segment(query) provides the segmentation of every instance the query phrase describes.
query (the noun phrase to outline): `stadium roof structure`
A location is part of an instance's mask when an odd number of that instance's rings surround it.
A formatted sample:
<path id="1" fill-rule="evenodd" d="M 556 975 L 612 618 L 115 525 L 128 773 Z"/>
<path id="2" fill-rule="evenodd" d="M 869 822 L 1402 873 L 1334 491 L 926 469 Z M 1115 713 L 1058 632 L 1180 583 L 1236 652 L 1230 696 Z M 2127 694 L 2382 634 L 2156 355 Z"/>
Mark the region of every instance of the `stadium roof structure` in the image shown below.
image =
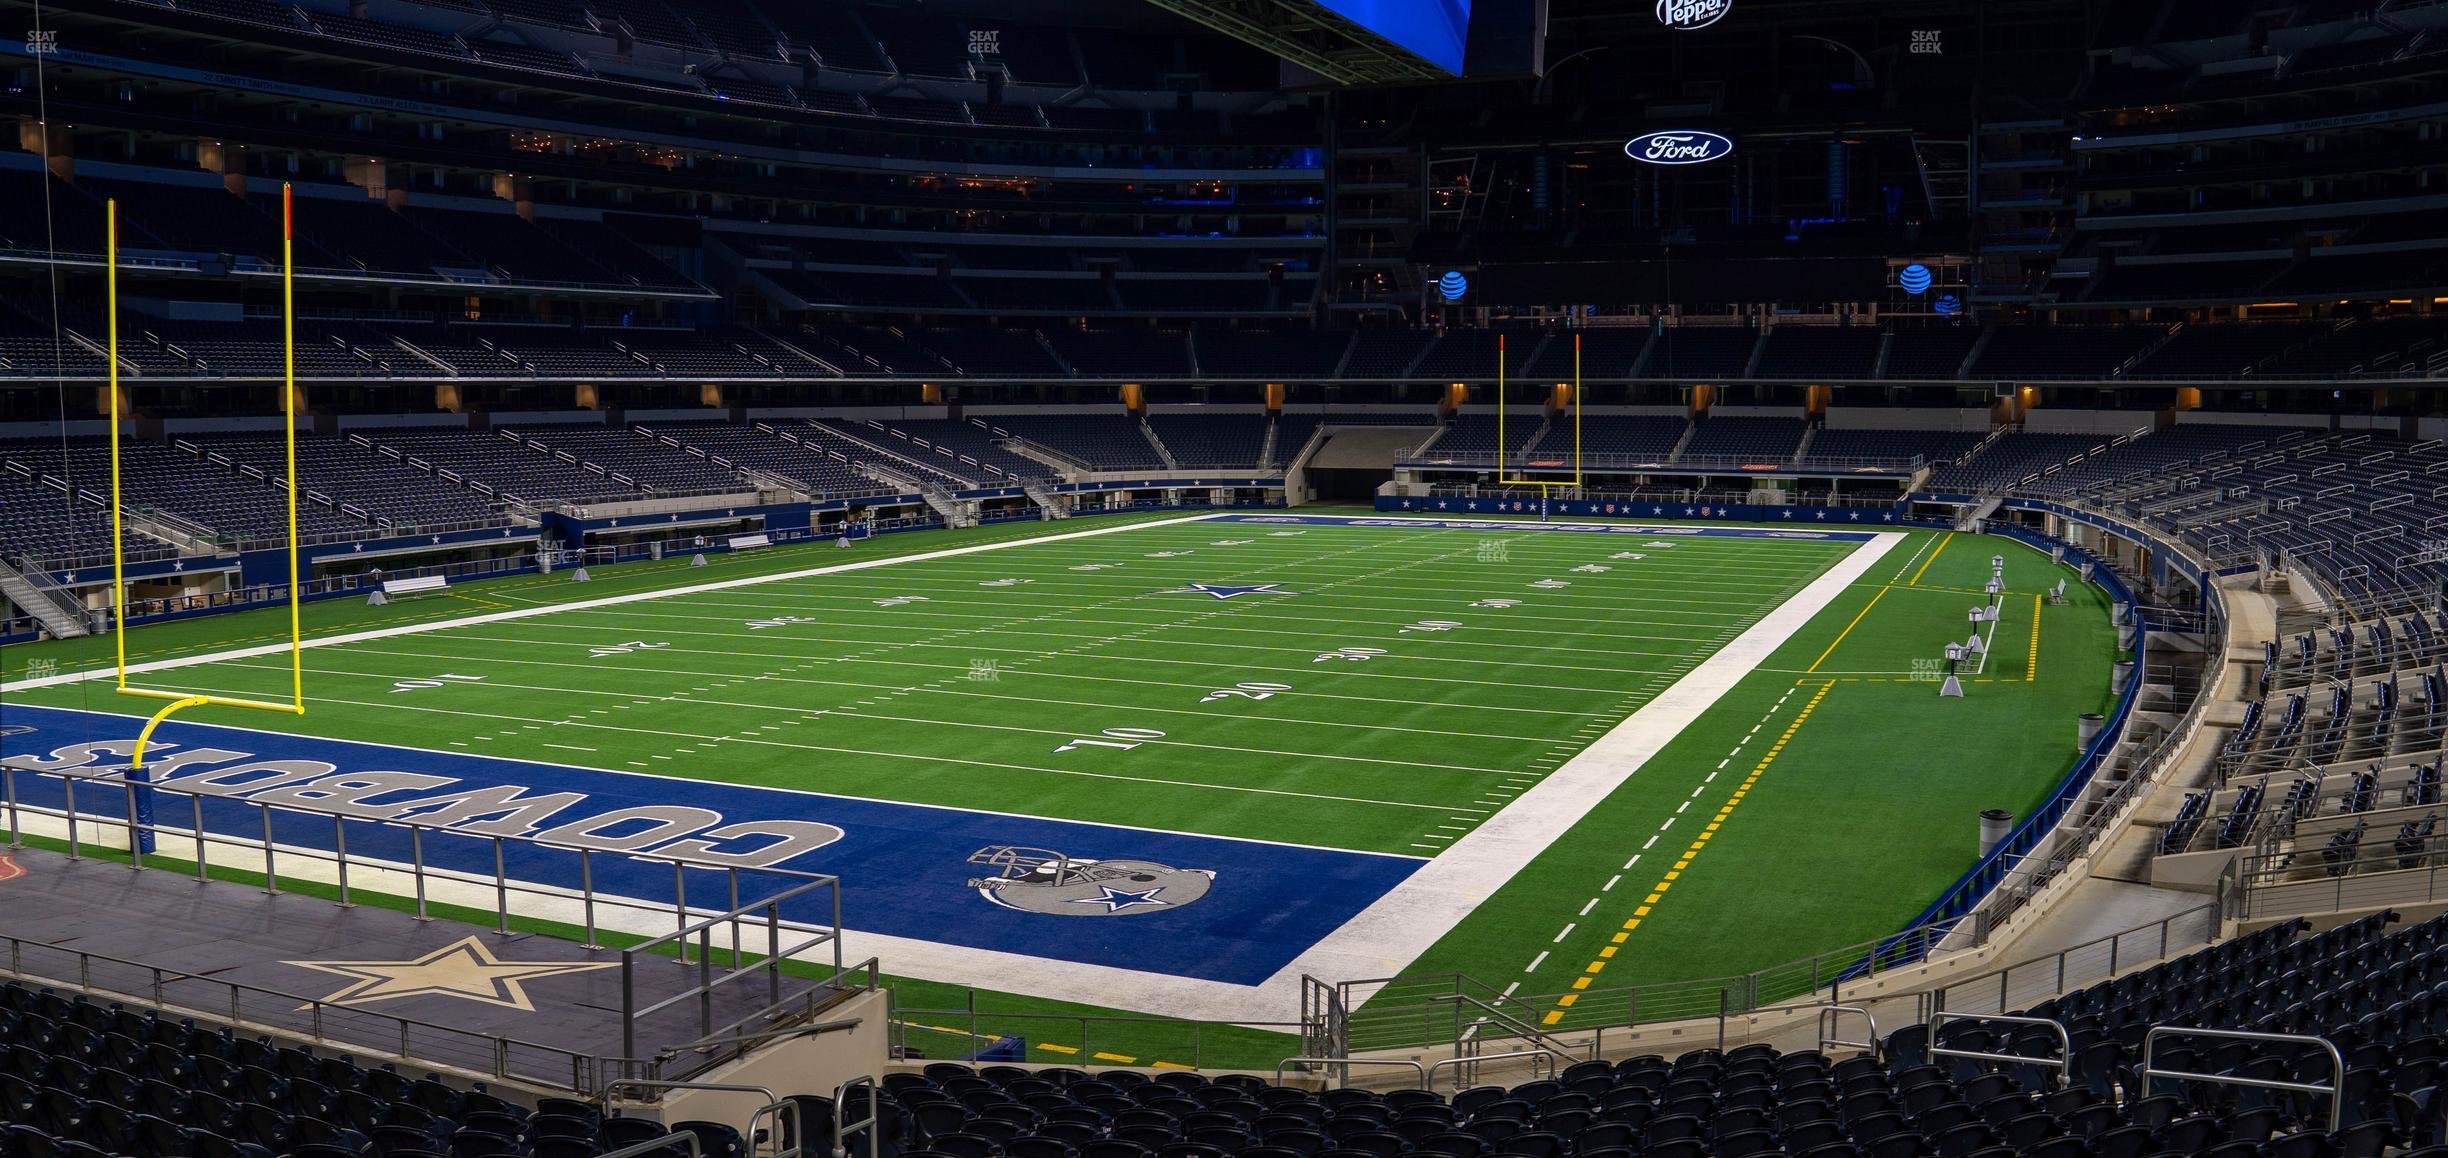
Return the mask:
<path id="1" fill-rule="evenodd" d="M 1381 84 L 1449 80 L 1459 72 L 1459 24 L 1454 29 L 1454 68 L 1448 68 L 1399 42 L 1384 31 L 1347 17 L 1320 0 L 1149 0 L 1155 6 L 1234 37 L 1338 84 Z M 1412 0 L 1413 6 L 1426 10 L 1467 9 L 1448 0 Z"/>

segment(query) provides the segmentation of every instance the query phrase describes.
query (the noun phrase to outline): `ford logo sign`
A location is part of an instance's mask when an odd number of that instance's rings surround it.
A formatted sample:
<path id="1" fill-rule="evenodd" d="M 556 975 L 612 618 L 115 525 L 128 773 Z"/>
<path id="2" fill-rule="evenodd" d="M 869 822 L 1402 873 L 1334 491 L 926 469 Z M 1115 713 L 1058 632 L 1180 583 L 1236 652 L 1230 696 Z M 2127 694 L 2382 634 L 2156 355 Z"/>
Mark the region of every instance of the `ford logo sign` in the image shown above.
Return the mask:
<path id="1" fill-rule="evenodd" d="M 1723 18 L 1731 9 L 1732 0 L 1657 0 L 1655 7 L 1656 17 L 1661 24 L 1679 31 L 1689 31 L 1706 27 Z"/>
<path id="2" fill-rule="evenodd" d="M 1675 165 L 1700 164 L 1725 158 L 1734 152 L 1734 144 L 1729 138 L 1715 133 L 1697 130 L 1670 130 L 1650 133 L 1631 139 L 1624 148 L 1628 157 L 1652 164 Z"/>

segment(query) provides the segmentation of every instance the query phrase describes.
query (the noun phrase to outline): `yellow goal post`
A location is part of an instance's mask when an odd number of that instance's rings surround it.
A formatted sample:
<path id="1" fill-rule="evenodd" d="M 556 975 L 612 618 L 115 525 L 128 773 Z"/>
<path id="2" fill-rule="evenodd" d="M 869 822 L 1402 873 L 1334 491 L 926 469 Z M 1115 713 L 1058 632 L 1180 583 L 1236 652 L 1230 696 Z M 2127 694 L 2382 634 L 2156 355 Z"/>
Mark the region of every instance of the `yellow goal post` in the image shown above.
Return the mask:
<path id="1" fill-rule="evenodd" d="M 168 702 L 143 726 L 132 750 L 127 778 L 131 784 L 143 784 L 143 756 L 154 732 L 173 713 L 204 705 L 304 716 L 300 573 L 301 559 L 298 521 L 297 408 L 294 278 L 294 197 L 291 185 L 283 183 L 281 211 L 282 260 L 281 271 L 286 522 L 288 626 L 291 694 L 286 701 L 255 699 L 188 690 L 142 687 L 131 684 L 128 654 L 125 539 L 124 534 L 122 425 L 124 421 L 119 340 L 118 259 L 118 221 L 116 199 L 106 201 L 106 290 L 109 433 L 112 521 L 112 598 L 116 694 Z M 141 827 L 130 836 L 149 851 L 150 833 Z M 140 824 L 150 825 L 149 799 L 141 808 Z"/>
<path id="2" fill-rule="evenodd" d="M 1582 432 L 1581 335 L 1577 330 L 1572 333 L 1573 351 L 1573 381 L 1569 384 L 1572 427 L 1571 477 L 1565 480 L 1529 477 L 1529 451 L 1527 445 L 1523 450 L 1520 470 L 1512 470 L 1514 456 L 1507 435 L 1509 405 L 1507 397 L 1507 347 L 1505 335 L 1499 334 L 1497 344 L 1497 485 L 1571 489 L 1581 487 L 1584 481 Z"/>

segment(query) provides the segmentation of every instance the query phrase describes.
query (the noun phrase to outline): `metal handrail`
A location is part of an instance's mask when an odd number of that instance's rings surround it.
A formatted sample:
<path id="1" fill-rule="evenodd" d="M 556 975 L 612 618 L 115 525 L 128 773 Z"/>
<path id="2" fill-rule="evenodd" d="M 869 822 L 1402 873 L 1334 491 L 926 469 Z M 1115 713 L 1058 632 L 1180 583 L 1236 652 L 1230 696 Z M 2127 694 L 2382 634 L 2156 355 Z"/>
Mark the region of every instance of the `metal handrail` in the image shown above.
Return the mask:
<path id="1" fill-rule="evenodd" d="M 2040 987 L 2050 994 L 2064 993 L 2094 981 L 2118 975 L 2129 964 L 2166 958 L 2174 944 L 2169 931 L 2176 922 L 2190 918 L 2206 921 L 2210 932 L 2200 942 L 2205 945 L 2215 940 L 2220 924 L 2220 903 L 2208 901 L 2193 908 L 2147 924 L 2126 929 L 2067 948 L 1925 991 L 1924 996 L 1942 1010 L 1952 994 L 1996 984 L 1999 1011 L 2013 1007 L 2008 990 L 2014 977 L 2044 962 L 2050 963 L 2048 983 Z M 2095 975 L 2069 974 L 2067 962 L 2105 945 L 2107 956 L 2103 971 Z M 2152 927 L 2159 931 L 2155 951 L 2139 953 L 2128 959 L 2124 951 L 2124 939 Z"/>
<path id="2" fill-rule="evenodd" d="M 702 1144 L 693 1133 L 670 1133 L 660 1138 L 650 1139 L 625 1147 L 598 1155 L 597 1158 L 645 1158 L 650 1155 L 666 1154 L 673 1145 L 683 1145 L 690 1158 L 703 1158 Z"/>
<path id="3" fill-rule="evenodd" d="M 1482 1015 L 1473 1021 L 1474 1028 L 1494 1024 L 1511 1031 L 1512 1036 L 1528 1041 L 1539 1050 L 1573 1061 L 1587 1060 L 1563 1048 L 1544 1032 L 1499 1010 L 1491 1004 L 1466 994 L 1431 995 L 1428 1001 L 1454 1004 L 1458 1015 L 1464 1005 L 1475 1007 Z M 1468 1037 L 1457 1029 L 1457 1043 Z"/>
<path id="4" fill-rule="evenodd" d="M 2344 1108 L 2344 1078 L 2346 1070 L 2341 1052 L 2324 1037 L 2171 1026 L 2152 1026 L 2146 1032 L 2141 1073 L 2146 1085 L 2151 1078 L 2163 1078 L 2330 1096 L 2328 1131 L 2333 1134 L 2341 1128 Z M 2159 1039 L 2170 1036 L 2195 1036 L 2239 1041 L 2320 1046 L 2332 1063 L 2334 1081 L 2328 1085 L 2322 1085 L 2158 1069 L 2152 1062 Z"/>
<path id="5" fill-rule="evenodd" d="M 205 801 L 253 805 L 263 814 L 263 832 L 270 833 L 273 813 L 325 817 L 337 826 L 353 823 L 407 830 L 411 836 L 411 862 L 406 867 L 377 860 L 369 862 L 386 869 L 406 868 L 415 878 L 416 917 L 428 918 L 424 880 L 429 873 L 446 877 L 463 875 L 426 867 L 421 853 L 424 834 L 436 833 L 491 841 L 496 872 L 488 882 L 496 889 L 496 932 L 509 932 L 507 894 L 511 890 L 561 897 L 562 892 L 524 885 L 502 871 L 507 846 L 515 844 L 574 854 L 581 859 L 584 924 L 588 947 L 596 947 L 595 894 L 591 884 L 591 857 L 604 850 L 534 838 L 475 833 L 412 818 L 377 818 L 315 808 L 309 803 L 279 804 L 185 789 L 170 783 L 129 781 L 125 766 L 66 771 L 23 769 L 0 763 L 0 779 L 10 845 L 22 846 L 22 812 L 58 817 L 66 823 L 70 857 L 82 857 L 79 821 L 104 829 L 128 828 L 147 836 L 170 834 L 196 842 L 196 878 L 208 879 L 208 844 L 234 844 L 263 849 L 266 892 L 279 894 L 275 854 L 335 863 L 341 904 L 348 904 L 346 838 L 337 839 L 331 852 L 308 846 L 282 846 L 256 836 L 234 837 L 206 830 L 200 821 Z M 156 793 L 189 798 L 193 815 L 191 828 L 116 816 L 108 821 L 75 806 L 75 788 L 79 783 L 121 787 L 125 792 L 133 818 L 139 797 Z M 735 893 L 740 872 L 760 873 L 803 881 L 782 896 L 829 884 L 838 887 L 838 878 L 794 869 L 752 868 L 632 849 L 619 856 L 669 864 L 678 872 L 690 869 L 726 874 Z M 20 775 L 57 778 L 63 786 L 62 808 L 23 804 L 14 783 Z M 673 907 L 686 921 L 685 895 L 675 899 Z M 669 933 L 650 945 L 672 939 Z"/>
<path id="6" fill-rule="evenodd" d="M 2070 1080 L 2072 1054 L 2070 1036 L 2062 1023 L 2051 1019 L 1999 1014 L 1965 1014 L 1939 1011 L 1933 1013 L 1928 1024 L 1931 1057 L 1950 1057 L 2009 1063 L 2044 1063 L 2056 1065 L 2065 1079 Z M 1952 1049 L 1939 1044 L 1938 1035 L 1941 1028 L 1950 1021 L 1983 1021 L 2025 1025 L 2046 1026 L 2054 1030 L 2061 1044 L 2061 1055 L 2055 1059 Z"/>
<path id="7" fill-rule="evenodd" d="M 1442 1059 L 1430 1064 L 1423 1079 L 1423 1088 L 1433 1091 L 1436 1073 L 1441 1069 L 1454 1068 L 1458 1074 L 1483 1064 L 1504 1061 L 1529 1060 L 1533 1076 L 1539 1075 L 1539 1062 L 1544 1061 L 1551 1076 L 1554 1071 L 1555 1050 L 1542 1048 L 1489 1055 L 1475 1055 Z"/>
<path id="8" fill-rule="evenodd" d="M 700 1039 L 669 1048 L 658 1054 L 659 1059 L 682 1052 L 722 1046 L 753 1044 L 803 1036 L 815 1036 L 854 1028 L 863 1023 L 863 1018 L 851 1018 L 842 1020 L 805 1024 L 761 1032 Z"/>
<path id="9" fill-rule="evenodd" d="M 0 806 L 11 847 L 22 845 L 24 813 L 56 817 L 65 823 L 69 857 L 83 857 L 83 827 L 128 830 L 130 867 L 143 870 L 151 837 L 166 833 L 193 844 L 195 879 L 210 880 L 211 849 L 216 843 L 261 851 L 265 892 L 280 896 L 279 862 L 283 855 L 332 864 L 339 905 L 352 905 L 350 875 L 352 863 L 410 876 L 416 918 L 428 919 L 428 881 L 435 878 L 487 887 L 494 894 L 495 932 L 509 933 L 512 892 L 566 899 L 568 893 L 518 880 L 508 872 L 510 847 L 547 849 L 577 855 L 585 948 L 598 949 L 598 904 L 662 913 L 667 907 L 628 897 L 608 897 L 595 889 L 593 866 L 600 849 L 530 838 L 468 832 L 421 820 L 356 816 L 303 804 L 279 804 L 185 789 L 173 784 L 130 781 L 125 766 L 75 771 L 40 771 L 0 765 Z M 839 878 L 784 868 L 748 868 L 680 856 L 630 850 L 616 855 L 670 865 L 676 892 L 668 908 L 680 930 L 622 951 L 623 1059 L 636 1059 L 638 1020 L 692 997 L 700 1002 L 700 1034 L 708 1036 L 734 1029 L 797 998 L 780 994 L 782 959 L 831 942 L 835 980 L 847 975 L 841 958 Z M 642 1010 L 635 998 L 635 971 L 641 954 L 676 942 L 687 965 L 689 934 L 697 938 L 700 984 Z M 761 974 L 767 978 L 771 1001 L 744 1021 L 718 1027 L 712 1023 L 711 992 L 733 981 Z M 427 835 L 436 833 L 489 842 L 492 872 L 480 875 L 428 866 L 424 850 Z M 831 922 L 786 948 L 782 943 L 781 902 L 818 889 L 832 892 Z M 408 832 L 408 863 L 350 855 L 348 833 L 351 824 Z M 688 871 L 722 873 L 732 907 L 691 923 L 686 891 Z M 330 848 L 279 844 L 274 838 L 274 814 L 327 818 L 333 827 Z M 259 835 L 235 836 L 207 828 L 203 810 L 208 799 L 218 804 L 253 805 L 260 813 Z M 761 909 L 768 942 L 761 964 L 742 969 L 739 920 Z M 125 815 L 105 820 L 77 804 L 79 784 L 122 790 Z M 26 804 L 18 790 L 18 775 L 56 778 L 63 791 L 59 807 Z M 743 871 L 801 882 L 781 892 L 744 904 L 739 901 Z M 190 800 L 182 826 L 144 818 L 156 793 Z M 712 929 L 726 923 L 732 928 L 731 968 L 721 979 L 712 978 Z"/>
<path id="10" fill-rule="evenodd" d="M 862 1133 L 867 1135 L 869 1145 L 868 1158 L 882 1158 L 882 1134 L 880 1127 L 881 1086 L 872 1075 L 861 1075 L 847 1080 L 836 1086 L 833 1092 L 833 1136 L 830 1158 L 849 1158 L 850 1153 L 845 1143 L 846 1138 Z M 845 1124 L 848 1092 L 862 1086 L 867 1092 L 867 1115 L 856 1124 Z"/>
<path id="11" fill-rule="evenodd" d="M 699 1003 L 699 1033 L 711 1036 L 760 1019 L 785 1001 L 780 992 L 782 962 L 816 947 L 831 944 L 835 978 L 843 976 L 839 879 L 828 875 L 793 874 L 812 878 L 787 890 L 744 905 L 737 903 L 737 875 L 731 876 L 733 908 L 683 925 L 676 931 L 621 950 L 624 1020 L 623 1053 L 635 1057 L 637 1021 L 689 1000 Z M 666 945 L 677 946 L 682 964 L 687 962 L 690 936 L 696 937 L 698 984 L 641 1009 L 635 1005 L 635 970 L 639 960 Z M 830 890 L 833 901 L 832 923 L 785 947 L 781 940 L 782 921 L 779 910 L 783 901 L 820 889 Z M 733 982 L 762 974 L 768 981 L 768 1006 L 719 1030 L 713 1025 L 712 1000 L 715 991 Z M 739 941 L 739 919 L 763 910 L 767 944 L 760 964 L 753 969 L 741 968 L 742 951 Z M 713 976 L 713 930 L 726 924 L 732 929 L 731 969 L 720 977 Z M 686 921 L 685 864 L 674 863 L 675 912 Z"/>
<path id="12" fill-rule="evenodd" d="M 776 1158 L 792 1158 L 805 1153 L 803 1124 L 799 1104 L 776 1094 L 770 1087 L 742 1084 L 640 1079 L 620 1079 L 606 1086 L 599 1098 L 608 1105 L 617 1089 L 630 1088 L 655 1091 L 686 1090 L 761 1094 L 767 1101 L 750 1116 L 742 1135 L 753 1148 L 757 1144 L 757 1124 L 770 1116 L 782 1121 L 782 1112 L 788 1112 L 787 1125 L 793 1137 L 802 1141 L 787 1152 L 777 1149 Z M 698 1141 L 692 1133 L 672 1133 L 661 1139 L 652 1139 L 598 1158 L 614 1158 L 618 1155 L 645 1155 L 654 1153 L 684 1137 L 693 1155 L 698 1152 Z"/>
<path id="13" fill-rule="evenodd" d="M 395 1057 L 461 1065 L 458 1059 L 438 1054 L 419 1054 L 411 1048 L 417 1030 L 429 1037 L 474 1039 L 485 1043 L 490 1076 L 501 1080 L 521 1077 L 509 1067 L 513 1050 L 564 1058 L 569 1064 L 569 1087 L 583 1092 L 591 1087 L 595 1069 L 605 1064 L 633 1064 L 633 1059 L 602 1059 L 570 1050 L 487 1033 L 441 1025 L 356 1006 L 341 1006 L 325 1000 L 2 934 L 8 950 L 5 973 L 30 981 L 62 984 L 167 1011 L 187 1011 L 205 1020 L 222 1021 L 231 1026 L 264 1025 L 279 1031 L 279 1024 L 247 1019 L 245 999 L 249 994 L 291 1012 L 307 1012 L 306 1037 L 317 1042 L 341 1040 L 368 1050 L 390 1050 L 392 1042 L 375 1043 L 369 1036 L 336 1037 L 325 1032 L 324 1011 L 345 1009 L 344 1024 L 361 1019 L 385 1023 L 397 1033 Z M 118 992 L 95 980 L 95 963 L 146 973 L 150 979 L 147 993 Z M 227 998 L 226 1011 L 171 1001 L 170 987 L 181 984 L 221 987 Z M 75 977 L 57 977 L 27 968 L 28 950 L 72 956 L 76 962 Z"/>
<path id="14" fill-rule="evenodd" d="M 1428 1068 L 1418 1061 L 1406 1059 L 1371 1059 L 1308 1057 L 1297 1056 L 1284 1059 L 1277 1064 L 1274 1072 L 1276 1085 L 1282 1084 L 1286 1070 L 1294 1065 L 1324 1065 L 1336 1070 L 1338 1083 L 1347 1082 L 1349 1074 L 1341 1067 L 1358 1066 L 1406 1066 L 1419 1073 L 1421 1089 L 1428 1089 Z"/>
<path id="15" fill-rule="evenodd" d="M 1832 1004 L 1819 1008 L 1816 1049 L 1824 1051 L 1831 1046 L 1863 1050 L 1877 1056 L 1880 1038 L 1875 1017 L 1866 1007 Z M 1863 1041 L 1849 1041 L 1831 1036 L 1831 1029 L 1841 1022 L 1842 1015 L 1849 1012 L 1860 1015 L 1868 1026 L 1870 1031 Z"/>
<path id="16" fill-rule="evenodd" d="M 606 1084 L 598 1096 L 600 1100 L 608 1104 L 620 1089 L 629 1088 L 652 1090 L 686 1089 L 724 1092 L 759 1093 L 765 1095 L 769 1102 L 780 1101 L 779 1096 L 771 1089 L 765 1086 L 647 1079 L 622 1078 Z"/>

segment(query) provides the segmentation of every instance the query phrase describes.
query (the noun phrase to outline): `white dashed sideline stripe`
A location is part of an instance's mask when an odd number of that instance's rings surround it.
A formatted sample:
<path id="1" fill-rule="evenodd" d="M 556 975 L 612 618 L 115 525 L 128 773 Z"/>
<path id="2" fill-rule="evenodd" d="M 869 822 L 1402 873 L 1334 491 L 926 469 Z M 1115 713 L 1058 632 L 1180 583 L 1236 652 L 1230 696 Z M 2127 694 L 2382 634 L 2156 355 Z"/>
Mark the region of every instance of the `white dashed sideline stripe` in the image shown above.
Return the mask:
<path id="1" fill-rule="evenodd" d="M 1270 998 L 1251 1008 L 1250 1017 L 1291 1007 L 1302 974 L 1333 979 L 1385 978 L 1399 973 L 1538 856 L 1863 576 L 1907 536 L 1899 531 L 1879 533 L 1503 809 L 1260 986 Z"/>

